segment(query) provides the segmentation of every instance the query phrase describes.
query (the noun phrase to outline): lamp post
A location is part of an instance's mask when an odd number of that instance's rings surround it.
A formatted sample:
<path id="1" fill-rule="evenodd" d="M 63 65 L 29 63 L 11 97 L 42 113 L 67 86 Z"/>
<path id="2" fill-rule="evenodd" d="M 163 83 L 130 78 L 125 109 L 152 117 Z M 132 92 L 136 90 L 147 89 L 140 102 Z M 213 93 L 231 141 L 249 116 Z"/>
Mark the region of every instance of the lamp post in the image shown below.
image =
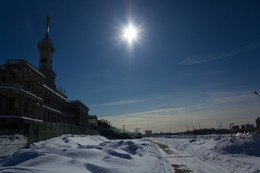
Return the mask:
<path id="1" fill-rule="evenodd" d="M 258 92 L 254 91 L 253 93 L 259 97 L 260 99 L 260 96 Z M 260 105 L 259 104 L 259 106 L 260 106 Z"/>
<path id="2" fill-rule="evenodd" d="M 259 116 L 256 120 L 256 125 L 259 131 L 259 123 L 258 125 L 259 121 Z M 258 92 L 254 91 L 254 94 L 258 96 L 260 99 L 260 96 Z M 260 106 L 260 105 L 259 104 L 259 106 Z"/>
<path id="3" fill-rule="evenodd" d="M 260 96 L 256 91 L 255 91 L 254 90 L 254 94 L 258 96 L 259 98 Z"/>

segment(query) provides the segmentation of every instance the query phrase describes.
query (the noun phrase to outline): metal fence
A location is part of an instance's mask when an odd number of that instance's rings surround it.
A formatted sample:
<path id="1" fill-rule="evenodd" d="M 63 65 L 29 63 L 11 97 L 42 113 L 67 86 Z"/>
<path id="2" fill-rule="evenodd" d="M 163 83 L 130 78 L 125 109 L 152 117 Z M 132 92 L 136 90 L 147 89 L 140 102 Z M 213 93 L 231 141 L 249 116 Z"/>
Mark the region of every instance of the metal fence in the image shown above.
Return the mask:
<path id="1" fill-rule="evenodd" d="M 198 140 L 203 139 L 220 139 L 233 137 L 234 138 L 239 138 L 244 139 L 249 138 L 247 139 L 251 138 L 251 135 L 243 134 L 239 135 L 231 134 L 233 135 L 229 134 L 218 134 L 202 135 L 188 135 L 185 134 L 181 135 L 152 135 L 152 137 L 164 138 L 168 138 L 183 139 L 194 139 Z"/>
<path id="2" fill-rule="evenodd" d="M 99 135 L 100 133 L 99 131 L 86 127 L 82 127 L 70 124 L 62 123 L 44 123 L 32 122 L 31 124 L 30 122 L 28 141 L 28 145 L 29 145 L 35 142 L 42 141 L 65 134 L 85 135 Z"/>

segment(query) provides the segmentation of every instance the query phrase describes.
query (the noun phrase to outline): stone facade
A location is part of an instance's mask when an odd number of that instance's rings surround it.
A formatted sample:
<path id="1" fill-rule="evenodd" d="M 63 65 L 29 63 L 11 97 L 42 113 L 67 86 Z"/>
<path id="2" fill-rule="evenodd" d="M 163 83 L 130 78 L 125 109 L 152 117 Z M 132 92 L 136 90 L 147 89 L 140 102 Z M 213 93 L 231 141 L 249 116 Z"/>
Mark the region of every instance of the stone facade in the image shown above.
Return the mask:
<path id="1" fill-rule="evenodd" d="M 52 57 L 55 49 L 49 37 L 49 18 L 47 18 L 47 22 L 45 38 L 44 37 L 38 45 L 38 48 L 40 53 L 39 62 L 39 70 L 32 65 L 27 61 L 23 59 L 16 59 L 8 60 L 6 64 L 0 66 L 0 120 L 3 127 L 3 122 L 12 121 L 17 123 L 21 122 L 38 121 L 47 122 L 68 123 L 83 126 L 97 125 L 97 117 L 88 114 L 89 108 L 80 101 L 79 100 L 73 101 L 69 101 L 65 93 L 57 89 L 55 83 L 55 79 L 56 75 L 53 71 L 52 66 Z"/>

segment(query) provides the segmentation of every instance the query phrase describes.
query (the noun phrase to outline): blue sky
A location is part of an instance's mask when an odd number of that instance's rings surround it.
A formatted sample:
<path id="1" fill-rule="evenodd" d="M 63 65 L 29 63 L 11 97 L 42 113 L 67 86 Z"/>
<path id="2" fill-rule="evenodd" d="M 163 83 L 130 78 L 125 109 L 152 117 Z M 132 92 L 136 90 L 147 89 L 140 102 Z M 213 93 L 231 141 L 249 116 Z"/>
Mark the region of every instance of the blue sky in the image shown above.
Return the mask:
<path id="1" fill-rule="evenodd" d="M 135 1 L 112 0 L 108 1 L 25 1 L 12 0 L 8 1 L 1 1 L 0 12 L 1 25 L 0 32 L 1 43 L 0 64 L 6 63 L 7 59 L 24 58 L 38 68 L 39 53 L 36 45 L 45 34 L 46 15 L 50 15 L 50 37 L 56 49 L 53 58 L 53 69 L 56 74 L 56 86 L 65 88 L 69 99 L 80 99 L 90 108 L 90 113 L 102 118 L 110 120 L 112 124 L 118 127 L 126 126 L 127 130 L 133 131 L 134 127 L 139 127 L 143 130 L 150 129 L 157 132 L 164 131 L 179 131 L 186 130 L 186 123 L 190 129 L 199 127 L 204 128 L 212 127 L 217 128 L 221 125 L 226 128 L 231 121 L 239 125 L 249 123 L 255 124 L 255 119 L 260 114 L 259 99 L 253 92 L 260 91 L 259 69 L 260 59 L 260 1 L 254 1 L 166 1 L 141 0 Z M 141 29 L 138 40 L 129 47 L 126 41 L 120 40 L 121 30 L 130 20 Z"/>

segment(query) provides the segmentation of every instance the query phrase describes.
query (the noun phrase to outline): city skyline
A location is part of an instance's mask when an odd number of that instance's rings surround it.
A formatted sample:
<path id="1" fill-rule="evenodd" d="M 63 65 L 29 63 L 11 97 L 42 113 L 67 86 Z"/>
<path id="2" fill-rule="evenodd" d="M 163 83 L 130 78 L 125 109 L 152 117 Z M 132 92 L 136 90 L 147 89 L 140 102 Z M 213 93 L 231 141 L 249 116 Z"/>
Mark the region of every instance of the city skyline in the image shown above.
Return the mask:
<path id="1" fill-rule="evenodd" d="M 248 123 L 255 125 L 255 120 L 259 115 L 260 109 L 259 105 L 260 99 L 252 92 L 260 90 L 260 82 L 257 78 L 260 71 L 259 67 L 260 43 L 260 2 L 228 1 L 229 2 L 207 1 L 166 1 L 162 2 L 154 1 L 96 1 L 91 2 L 79 1 L 75 2 L 65 1 L 28 1 L 24 2 L 16 1 L 3 1 L 1 7 L 1 20 L 3 25 L 0 30 L 2 43 L 2 48 L 0 54 L 0 64 L 4 64 L 9 59 L 25 59 L 38 68 L 39 53 L 36 45 L 45 34 L 46 15 L 50 15 L 50 37 L 56 50 L 53 56 L 53 71 L 57 74 L 56 81 L 57 88 L 64 87 L 69 98 L 82 100 L 90 109 L 90 114 L 95 114 L 101 119 L 107 119 L 115 126 L 121 128 L 125 124 L 128 131 L 133 131 L 138 126 L 142 131 L 149 129 L 157 132 L 164 131 L 186 131 L 186 125 L 204 128 L 218 127 L 218 122 L 222 122 L 225 129 L 231 122 L 240 125 Z M 140 28 L 139 39 L 130 45 L 120 38 L 122 28 L 128 25 L 130 21 Z"/>

